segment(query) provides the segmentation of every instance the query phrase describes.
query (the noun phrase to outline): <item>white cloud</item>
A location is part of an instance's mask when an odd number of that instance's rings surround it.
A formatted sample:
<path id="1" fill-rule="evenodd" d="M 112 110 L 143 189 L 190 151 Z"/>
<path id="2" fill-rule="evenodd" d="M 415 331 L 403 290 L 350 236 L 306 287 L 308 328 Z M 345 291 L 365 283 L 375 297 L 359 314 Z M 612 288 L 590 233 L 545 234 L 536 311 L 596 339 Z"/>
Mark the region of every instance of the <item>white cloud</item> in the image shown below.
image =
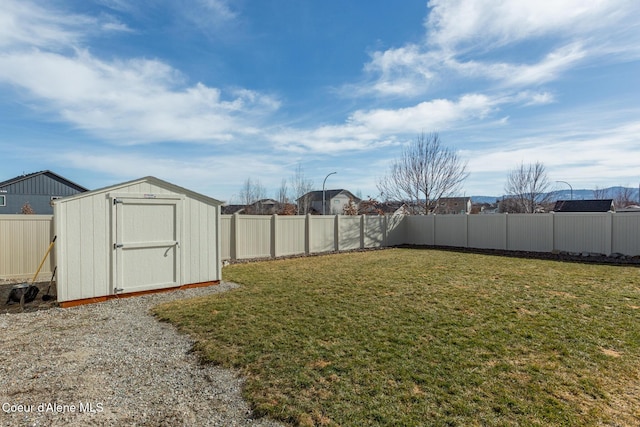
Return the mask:
<path id="1" fill-rule="evenodd" d="M 454 86 L 462 78 L 466 85 L 475 80 L 488 80 L 500 88 L 522 88 L 552 82 L 575 67 L 590 62 L 622 61 L 640 58 L 640 2 L 631 0 L 597 1 L 567 0 L 529 1 L 511 0 L 497 2 L 493 0 L 431 0 L 429 14 L 425 22 L 426 34 L 423 44 L 413 43 L 383 51 L 374 51 L 364 69 L 371 79 L 356 87 L 348 87 L 352 94 L 414 97 L 421 96 L 444 85 Z M 522 57 L 536 57 L 535 51 L 539 60 L 523 62 Z"/>
<path id="2" fill-rule="evenodd" d="M 490 62 L 474 61 L 460 62 L 452 57 L 444 62 L 449 68 L 466 77 L 485 78 L 496 81 L 500 87 L 522 87 L 541 84 L 556 80 L 560 74 L 561 75 L 587 56 L 587 52 L 578 44 L 571 44 L 555 50 L 549 53 L 539 62 L 532 64 L 517 64 L 502 62 Z"/>
<path id="3" fill-rule="evenodd" d="M 632 0 L 594 0 L 586 2 L 582 0 L 545 0 L 531 1 L 509 0 L 505 1 L 485 0 L 432 0 L 428 3 L 431 10 L 426 22 L 429 43 L 440 47 L 445 50 L 458 50 L 463 46 L 484 50 L 542 36 L 585 34 L 617 24 L 624 17 L 621 11 L 629 8 L 637 10 Z"/>
<path id="4" fill-rule="evenodd" d="M 310 130 L 285 129 L 270 136 L 270 140 L 274 141 L 278 147 L 285 150 L 303 152 L 307 151 L 331 154 L 347 151 L 373 149 L 397 143 L 396 135 L 414 135 L 421 132 L 434 130 L 443 131 L 454 125 L 480 119 L 488 115 L 503 101 L 478 94 L 468 94 L 455 101 L 443 99 L 422 102 L 413 106 L 403 108 L 389 109 L 358 110 L 351 114 L 344 124 L 323 126 Z"/>
<path id="5" fill-rule="evenodd" d="M 278 108 L 279 102 L 272 97 L 247 90 L 237 90 L 229 97 L 225 97 L 220 89 L 208 87 L 200 83 L 189 87 L 183 87 L 183 78 L 178 71 L 159 61 L 136 59 L 125 61 L 104 62 L 96 58 L 86 51 L 78 51 L 75 56 L 69 57 L 54 53 L 31 51 L 0 56 L 0 80 L 24 89 L 33 97 L 42 101 L 52 110 L 58 112 L 60 118 L 88 131 L 126 143 L 165 141 L 201 141 L 230 140 L 235 134 L 254 133 L 253 126 L 249 122 Z"/>
<path id="6" fill-rule="evenodd" d="M 153 59 L 101 60 L 80 46 L 88 33 L 99 29 L 113 31 L 130 31 L 127 27 L 109 14 L 96 18 L 80 15 L 66 15 L 55 10 L 46 10 L 31 2 L 0 1 L 0 46 L 6 47 L 0 57 L 0 83 L 7 83 L 17 88 L 39 109 L 48 109 L 61 120 L 99 136 L 123 143 L 134 143 L 164 141 L 228 141 L 240 134 L 254 134 L 261 119 L 279 108 L 279 101 L 272 96 L 241 88 L 227 91 L 199 83 L 187 86 L 185 77 L 177 70 L 162 61 Z M 223 2 L 210 1 L 204 2 L 207 8 L 226 13 Z"/>
<path id="7" fill-rule="evenodd" d="M 0 3 L 0 46 L 5 48 L 19 46 L 54 47 L 65 47 L 76 42 L 80 35 L 80 28 L 92 21 L 86 17 L 75 15 L 62 15 L 27 1 L 5 0 Z"/>
<path id="8" fill-rule="evenodd" d="M 473 189 L 474 194 L 482 194 L 481 185 L 488 185 L 491 181 L 495 183 L 493 193 L 497 194 L 506 179 L 508 171 L 522 162 L 526 163 L 540 161 L 546 166 L 550 180 L 565 180 L 571 183 L 574 188 L 588 188 L 624 185 L 638 180 L 637 167 L 637 160 L 640 156 L 640 147 L 637 143 L 637 135 L 640 131 L 640 121 L 630 121 L 617 125 L 603 126 L 596 131 L 589 130 L 585 123 L 574 122 L 568 125 L 553 126 L 550 122 L 548 128 L 535 132 L 528 132 L 531 136 L 514 138 L 508 146 L 501 145 L 479 149 L 467 149 L 462 153 L 468 161 L 469 168 L 476 177 L 482 177 L 479 183 L 469 182 L 468 187 Z"/>

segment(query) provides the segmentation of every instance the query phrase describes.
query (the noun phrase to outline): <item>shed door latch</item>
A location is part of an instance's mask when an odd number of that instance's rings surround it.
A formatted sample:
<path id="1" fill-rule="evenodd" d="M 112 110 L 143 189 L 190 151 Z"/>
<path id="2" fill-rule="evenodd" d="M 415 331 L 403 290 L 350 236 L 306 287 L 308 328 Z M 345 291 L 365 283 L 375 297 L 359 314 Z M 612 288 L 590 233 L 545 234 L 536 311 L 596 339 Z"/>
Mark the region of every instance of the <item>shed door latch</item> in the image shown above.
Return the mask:
<path id="1" fill-rule="evenodd" d="M 116 198 L 113 199 L 113 203 L 114 205 L 118 204 L 122 204 L 124 202 L 120 199 Z"/>
<path id="2" fill-rule="evenodd" d="M 120 243 L 114 243 L 114 249 L 122 248 L 124 245 Z"/>

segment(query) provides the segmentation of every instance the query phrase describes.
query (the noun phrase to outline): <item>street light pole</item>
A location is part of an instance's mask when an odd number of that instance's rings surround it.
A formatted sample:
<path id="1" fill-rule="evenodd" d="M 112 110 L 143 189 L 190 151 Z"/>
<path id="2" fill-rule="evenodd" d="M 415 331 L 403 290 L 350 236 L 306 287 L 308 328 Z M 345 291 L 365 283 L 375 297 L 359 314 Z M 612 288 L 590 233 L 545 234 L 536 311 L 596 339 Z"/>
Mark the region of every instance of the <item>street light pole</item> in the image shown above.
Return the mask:
<path id="1" fill-rule="evenodd" d="M 323 183 L 323 188 L 322 211 L 322 215 L 324 215 L 326 214 L 325 203 L 325 184 L 328 177 L 333 174 L 335 174 L 338 172 L 331 172 L 324 178 Z"/>
<path id="2" fill-rule="evenodd" d="M 570 188 L 570 195 L 572 201 L 573 199 L 573 189 L 571 185 L 567 182 L 565 181 L 561 181 L 559 180 L 555 182 L 557 182 L 567 184 Z"/>

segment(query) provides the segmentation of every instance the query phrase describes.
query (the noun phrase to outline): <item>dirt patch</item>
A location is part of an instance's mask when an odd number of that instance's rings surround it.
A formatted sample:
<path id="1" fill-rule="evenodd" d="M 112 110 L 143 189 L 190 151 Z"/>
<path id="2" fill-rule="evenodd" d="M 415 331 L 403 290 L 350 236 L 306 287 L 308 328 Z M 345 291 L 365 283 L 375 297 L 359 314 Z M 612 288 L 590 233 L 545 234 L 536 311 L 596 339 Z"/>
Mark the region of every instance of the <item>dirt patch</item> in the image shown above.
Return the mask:
<path id="1" fill-rule="evenodd" d="M 24 307 L 24 312 L 31 312 L 49 309 L 49 308 L 58 306 L 55 296 L 56 291 L 55 282 L 51 285 L 50 293 L 49 294 L 53 296 L 53 300 L 44 301 L 42 296 L 46 295 L 49 285 L 49 281 L 34 283 L 40 289 L 35 300 L 29 303 L 26 303 Z M 11 283 L 7 282 L 0 284 L 0 314 L 11 313 L 21 313 L 23 311 L 19 303 L 12 303 L 6 304 L 9 294 L 16 283 L 24 283 L 15 281 Z"/>
<path id="2" fill-rule="evenodd" d="M 606 348 L 601 348 L 600 351 L 604 354 L 612 357 L 617 358 L 621 357 L 621 353 L 615 350 Z"/>

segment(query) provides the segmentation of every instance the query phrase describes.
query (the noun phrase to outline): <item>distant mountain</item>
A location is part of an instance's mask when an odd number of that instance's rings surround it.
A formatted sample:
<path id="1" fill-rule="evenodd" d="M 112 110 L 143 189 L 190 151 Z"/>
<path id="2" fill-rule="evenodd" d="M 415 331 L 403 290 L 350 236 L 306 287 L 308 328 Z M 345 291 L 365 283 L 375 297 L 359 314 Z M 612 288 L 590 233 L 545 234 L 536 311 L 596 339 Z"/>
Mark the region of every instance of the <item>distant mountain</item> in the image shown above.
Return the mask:
<path id="1" fill-rule="evenodd" d="M 551 201 L 562 200 L 570 200 L 572 196 L 574 200 L 586 200 L 595 198 L 594 190 L 586 189 L 574 189 L 571 193 L 571 189 L 563 189 L 550 192 Z M 603 189 L 598 189 L 599 193 L 603 195 L 599 198 L 608 198 L 615 199 L 617 195 L 624 191 L 628 191 L 632 200 L 639 200 L 639 188 L 633 188 L 617 186 Z M 505 196 L 471 196 L 472 203 L 493 203 Z"/>

